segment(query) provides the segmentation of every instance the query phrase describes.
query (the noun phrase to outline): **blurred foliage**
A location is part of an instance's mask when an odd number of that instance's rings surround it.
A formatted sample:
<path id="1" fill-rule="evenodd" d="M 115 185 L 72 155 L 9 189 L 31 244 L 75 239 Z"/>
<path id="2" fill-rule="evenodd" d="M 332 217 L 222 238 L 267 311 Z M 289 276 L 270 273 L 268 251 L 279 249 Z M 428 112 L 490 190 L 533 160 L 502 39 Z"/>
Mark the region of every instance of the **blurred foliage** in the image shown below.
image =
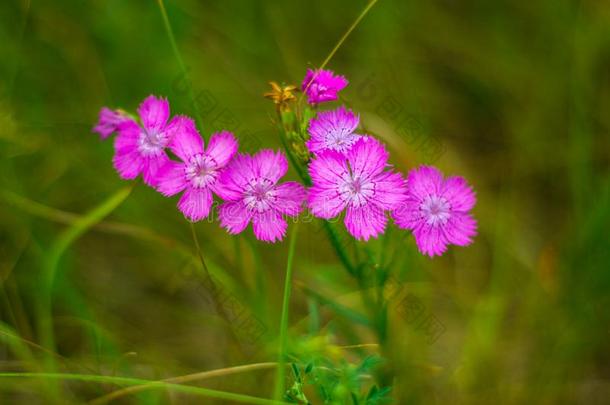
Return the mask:
<path id="1" fill-rule="evenodd" d="M 391 148 L 393 164 L 403 172 L 419 164 L 433 163 L 447 173 L 465 176 L 477 189 L 479 234 L 470 248 L 452 248 L 444 257 L 432 260 L 420 256 L 410 235 L 396 229 L 369 243 L 355 243 L 338 230 L 337 239 L 360 270 L 357 278 L 346 272 L 317 220 L 300 226 L 290 318 L 291 380 L 285 397 L 317 404 L 334 395 L 328 403 L 425 403 L 506 404 L 606 403 L 610 395 L 610 237 L 610 6 L 602 0 L 379 1 L 333 57 L 328 67 L 351 80 L 341 100 L 360 113 L 364 129 L 382 138 Z M 11 0 L 0 2 L 0 361 L 2 372 L 63 372 L 156 380 L 237 365 L 275 361 L 287 243 L 268 245 L 255 241 L 249 232 L 232 238 L 210 220 L 195 225 L 213 278 L 250 322 L 228 322 L 215 311 L 214 296 L 198 263 L 187 223 L 175 207 L 175 202 L 138 183 L 124 202 L 98 222 L 82 215 L 101 211 L 125 185 L 111 168 L 112 142 L 101 142 L 90 130 L 102 105 L 133 110 L 148 93 L 168 96 L 174 113 L 201 114 L 203 136 L 223 127 L 236 133 L 245 150 L 280 146 L 274 103 L 263 98 L 269 83 L 299 84 L 307 68 L 319 65 L 367 3 L 363 0 L 281 2 L 166 0 L 166 7 L 188 75 L 182 74 L 165 30 L 157 2 L 138 0 L 52 1 Z M 0 377 L 0 403 L 82 403 L 120 388 L 109 383 Z M 208 388 L 268 398 L 273 390 L 273 369 L 261 369 L 188 383 Z M 150 389 L 119 399 L 120 403 L 233 403 L 171 390 Z M 58 259 L 50 292 L 45 283 L 50 260 Z M 54 342 L 43 337 L 50 326 Z"/>

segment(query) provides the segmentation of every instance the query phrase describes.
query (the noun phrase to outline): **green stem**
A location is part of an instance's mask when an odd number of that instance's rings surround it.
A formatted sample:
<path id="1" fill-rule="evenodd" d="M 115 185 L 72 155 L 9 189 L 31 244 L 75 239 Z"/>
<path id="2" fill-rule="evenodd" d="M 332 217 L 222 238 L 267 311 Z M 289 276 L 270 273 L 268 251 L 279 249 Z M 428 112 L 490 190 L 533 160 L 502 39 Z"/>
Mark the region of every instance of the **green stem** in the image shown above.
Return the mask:
<path id="1" fill-rule="evenodd" d="M 332 58 L 351 33 L 358 25 L 361 21 L 375 4 L 376 4 L 378 0 L 371 0 L 365 7 L 361 13 L 344 34 L 323 62 L 319 68 L 320 69 L 324 69 L 324 68 Z"/>
<path id="2" fill-rule="evenodd" d="M 122 188 L 87 214 L 81 217 L 76 221 L 65 231 L 60 235 L 51 248 L 45 263 L 45 268 L 42 301 L 41 303 L 43 315 L 40 320 L 41 322 L 40 328 L 42 345 L 50 350 L 54 350 L 54 343 L 51 318 L 52 312 L 51 308 L 53 288 L 60 261 L 63 255 L 74 242 L 94 225 L 99 222 L 116 208 L 128 197 L 136 183 L 132 185 Z"/>
<path id="3" fill-rule="evenodd" d="M 266 362 L 262 363 L 256 363 L 236 366 L 219 369 L 200 372 L 175 377 L 171 377 L 160 381 L 165 383 L 178 384 L 184 384 L 195 381 L 200 382 L 208 379 L 224 377 L 258 370 L 264 370 L 277 367 L 277 363 L 271 362 Z M 115 401 L 119 398 L 127 395 L 131 395 L 148 390 L 155 387 L 154 383 L 141 385 L 131 386 L 113 391 L 88 402 L 89 405 L 100 405 L 105 404 L 111 401 Z"/>
<path id="4" fill-rule="evenodd" d="M 55 352 L 55 341 L 53 329 L 53 290 L 62 257 L 73 243 L 90 229 L 113 211 L 128 197 L 135 186 L 135 181 L 132 185 L 123 187 L 88 213 L 77 220 L 68 228 L 60 234 L 51 247 L 44 263 L 44 269 L 38 312 L 38 328 L 42 346 L 50 352 Z M 45 356 L 44 366 L 47 371 L 56 371 L 56 364 L 54 356 Z"/>
<path id="5" fill-rule="evenodd" d="M 309 177 L 306 172 L 304 172 L 297 158 L 293 154 L 287 139 L 285 130 L 281 128 L 280 131 L 280 141 L 287 154 L 291 164 L 292 164 L 298 175 L 302 180 L 306 186 L 311 186 L 311 181 Z"/>
<path id="6" fill-rule="evenodd" d="M 248 235 L 245 239 L 251 251 L 254 263 L 254 286 L 255 290 L 251 297 L 251 304 L 255 306 L 258 315 L 267 323 L 270 322 L 267 298 L 268 298 L 266 276 L 265 271 L 260 253 L 257 248 L 255 240 Z"/>
<path id="7" fill-rule="evenodd" d="M 323 225 L 328 237 L 342 264 L 349 273 L 353 276 L 357 276 L 357 270 L 344 250 L 336 230 L 333 224 L 323 219 Z M 279 137 L 283 147 L 286 152 L 291 163 L 295 169 L 298 175 L 306 186 L 311 186 L 311 180 L 305 170 L 301 166 L 289 147 L 285 134 L 286 133 L 282 119 L 281 114 L 278 114 L 280 135 Z"/>
<path id="8" fill-rule="evenodd" d="M 278 124 L 280 132 L 280 136 L 279 136 L 282 146 L 286 152 L 291 163 L 298 175 L 302 180 L 306 186 L 311 186 L 311 180 L 308 175 L 307 171 L 302 168 L 300 162 L 291 150 L 287 134 L 287 130 L 285 126 L 281 112 L 277 109 Z"/>
<path id="9" fill-rule="evenodd" d="M 196 250 L 197 255 L 205 274 L 204 274 L 211 289 L 212 300 L 214 304 L 217 313 L 224 321 L 229 334 L 238 345 L 239 347 L 239 341 L 232 327 L 232 324 L 225 311 L 221 303 L 217 298 L 216 291 L 219 291 L 217 286 L 209 270 L 203 255 L 197 235 L 195 228 L 194 223 L 189 221 L 192 237 Z"/>
<path id="10" fill-rule="evenodd" d="M 335 46 L 328 55 L 318 69 L 320 70 L 325 68 L 326 66 L 354 29 L 356 28 L 361 21 L 375 4 L 376 4 L 378 0 L 371 0 L 365 7 L 364 9 L 339 40 Z M 298 102 L 299 106 L 306 93 L 307 89 L 309 88 L 310 82 L 299 98 Z"/>
<path id="11" fill-rule="evenodd" d="M 326 220 L 322 220 L 324 228 L 332 245 L 336 252 L 342 264 L 351 276 L 357 277 L 358 275 L 357 269 L 352 263 L 345 251 L 340 241 L 338 236 L 337 231 L 334 225 Z"/>
<path id="12" fill-rule="evenodd" d="M 190 223 L 189 221 L 192 238 L 194 242 L 196 250 L 197 255 L 199 259 L 206 276 L 207 277 L 211 279 L 211 276 L 208 268 L 204 258 L 202 252 L 196 232 L 194 225 L 191 221 Z"/>
<path id="13" fill-rule="evenodd" d="M 188 74 L 186 66 L 178 48 L 173 31 L 164 4 L 163 0 L 157 0 L 167 34 L 175 57 L 186 82 L 187 82 L 187 90 L 195 115 L 197 121 L 197 125 L 200 129 L 203 128 L 203 123 L 198 106 L 196 102 Z"/>
<path id="14" fill-rule="evenodd" d="M 281 319 L 280 326 L 279 349 L 279 356 L 275 388 L 274 399 L 280 400 L 285 390 L 285 364 L 286 360 L 287 334 L 289 314 L 289 304 L 291 293 L 291 285 L 293 264 L 298 228 L 298 223 L 295 223 L 290 242 L 287 261 Z"/>
<path id="15" fill-rule="evenodd" d="M 233 239 L 233 244 L 235 260 L 235 267 L 237 268 L 237 272 L 243 277 L 245 278 L 243 261 L 241 253 L 240 239 L 240 235 L 236 235 Z"/>
<path id="16" fill-rule="evenodd" d="M 192 394 L 234 402 L 265 405 L 286 404 L 286 402 L 275 401 L 252 396 L 205 388 L 175 384 L 159 381 L 154 381 L 134 378 L 97 375 L 60 373 L 0 373 L 0 378 L 36 378 L 60 380 L 67 380 L 91 382 L 110 383 L 125 386 L 135 386 L 146 385 L 150 387 L 162 388 Z"/>

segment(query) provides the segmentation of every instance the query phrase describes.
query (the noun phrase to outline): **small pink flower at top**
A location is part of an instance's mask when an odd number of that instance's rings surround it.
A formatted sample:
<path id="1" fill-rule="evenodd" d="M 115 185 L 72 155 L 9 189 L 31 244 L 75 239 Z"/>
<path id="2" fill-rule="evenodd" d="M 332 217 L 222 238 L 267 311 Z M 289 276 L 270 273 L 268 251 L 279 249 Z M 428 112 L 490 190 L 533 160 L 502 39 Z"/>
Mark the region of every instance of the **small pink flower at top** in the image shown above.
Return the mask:
<path id="1" fill-rule="evenodd" d="M 176 124 L 171 128 L 174 133 L 168 147 L 182 162 L 176 162 L 171 160 L 158 170 L 156 185 L 157 190 L 165 196 L 171 196 L 183 191 L 184 192 L 178 203 L 178 207 L 187 219 L 193 222 L 200 221 L 208 216 L 213 202 L 213 192 L 217 193 L 217 181 L 223 170 L 238 150 L 238 143 L 232 133 L 225 131 L 213 134 L 205 150 L 203 140 L 198 132 L 192 119 L 182 116 L 175 117 Z"/>
<path id="2" fill-rule="evenodd" d="M 347 86 L 348 82 L 344 76 L 336 75 L 331 70 L 316 70 L 308 69 L 305 77 L 302 83 L 302 89 L 306 94 L 308 98 L 308 103 L 314 105 L 324 102 L 337 100 L 338 96 L 338 92 Z"/>
<path id="3" fill-rule="evenodd" d="M 279 179 L 287 173 L 288 163 L 284 154 L 270 150 L 262 150 L 253 155 L 238 154 L 229 165 L 219 180 L 218 195 L 226 201 L 219 208 L 219 217 L 221 225 L 231 234 L 241 233 L 251 221 L 256 238 L 266 242 L 273 242 L 282 240 L 286 233 L 287 225 L 284 215 L 293 217 L 298 216 L 303 209 L 303 203 L 306 198 L 306 189 L 300 184 L 292 181 L 278 184 Z"/>
<path id="4" fill-rule="evenodd" d="M 330 219 L 339 215 L 342 211 L 346 209 L 345 224 L 348 232 L 359 240 L 367 240 L 371 237 L 375 237 L 384 232 L 387 222 L 385 210 L 395 210 L 404 201 L 406 190 L 406 182 L 400 173 L 387 170 L 388 153 L 382 143 L 371 137 L 361 137 L 345 156 L 331 151 L 323 153 L 313 159 L 308 168 L 313 184 L 309 192 L 309 208 L 316 217 Z"/>
<path id="5" fill-rule="evenodd" d="M 139 105 L 138 112 L 142 126 L 130 118 L 118 125 L 118 135 L 115 139 L 115 152 L 113 163 L 121 178 L 131 180 L 142 174 L 145 183 L 151 186 L 155 186 L 157 170 L 169 160 L 165 151 L 170 139 L 174 122 L 168 123 L 170 113 L 168 100 L 150 95 Z"/>
<path id="6" fill-rule="evenodd" d="M 318 115 L 310 121 L 308 131 L 310 135 L 310 139 L 306 142 L 308 149 L 315 154 L 328 150 L 335 151 L 345 155 L 361 136 L 354 133 L 359 124 L 359 117 L 351 111 L 342 106 L 334 110 L 319 112 Z"/>
<path id="7" fill-rule="evenodd" d="M 476 198 L 472 189 L 462 177 L 450 177 L 443 179 L 442 173 L 434 167 L 424 166 L 411 171 L 408 176 L 407 198 L 403 206 L 394 211 L 393 215 L 396 223 L 400 228 L 412 230 L 419 250 L 430 257 L 444 253 L 449 244 L 464 246 L 469 245 L 476 234 L 477 224 L 469 212 L 476 203 Z"/>
<path id="8" fill-rule="evenodd" d="M 105 139 L 113 133 L 117 131 L 120 124 L 130 118 L 128 115 L 119 110 L 112 110 L 106 107 L 104 107 L 100 110 L 98 122 L 94 128 L 93 127 L 93 132 L 96 132 L 100 135 L 101 139 Z"/>

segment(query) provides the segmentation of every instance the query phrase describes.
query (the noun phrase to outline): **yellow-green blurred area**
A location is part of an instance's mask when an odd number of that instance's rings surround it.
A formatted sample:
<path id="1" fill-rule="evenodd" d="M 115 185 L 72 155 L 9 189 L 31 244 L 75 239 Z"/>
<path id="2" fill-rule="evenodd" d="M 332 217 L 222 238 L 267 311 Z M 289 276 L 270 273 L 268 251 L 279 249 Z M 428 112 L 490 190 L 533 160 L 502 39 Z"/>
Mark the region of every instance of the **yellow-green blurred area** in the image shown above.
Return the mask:
<path id="1" fill-rule="evenodd" d="M 332 57 L 327 67 L 349 79 L 341 100 L 360 114 L 362 130 L 378 136 L 390 147 L 392 164 L 403 173 L 420 164 L 434 164 L 447 174 L 464 176 L 476 188 L 479 233 L 471 247 L 451 247 L 443 257 L 430 259 L 418 254 L 412 235 L 393 226 L 383 237 L 362 244 L 339 235 L 343 251 L 363 269 L 361 281 L 346 273 L 319 220 L 301 221 L 298 228 L 289 326 L 289 360 L 303 374 L 302 392 L 312 404 L 385 403 L 363 400 L 374 386 L 391 387 L 389 402 L 400 404 L 564 404 L 604 404 L 610 396 L 610 5 L 604 1 L 537 0 L 378 1 Z M 4 0 L 0 4 L 0 373 L 50 373 L 158 380 L 240 365 L 275 362 L 289 237 L 296 228 L 292 222 L 283 243 L 265 244 L 254 240 L 251 229 L 231 237 L 212 220 L 194 226 L 217 289 L 213 292 L 197 259 L 189 225 L 176 208 L 177 197 L 167 199 L 141 183 L 122 182 L 112 167 L 113 140 L 102 141 L 91 130 L 103 105 L 133 111 L 148 94 L 167 96 L 174 114 L 201 115 L 203 137 L 221 128 L 234 131 L 246 152 L 265 147 L 280 148 L 273 104 L 262 97 L 270 81 L 299 85 L 308 67 L 319 66 L 365 7 L 366 1 L 224 1 L 166 0 L 165 6 L 187 74 L 183 73 L 166 30 L 158 2 L 150 0 Z M 85 403 L 128 385 L 112 381 L 74 381 L 41 376 L 20 377 L 0 375 L 0 404 Z M 198 378 L 180 384 L 270 399 L 274 388 L 274 364 L 245 371 Z M 174 388 L 150 387 L 114 400 L 126 404 L 236 403 Z M 288 367 L 287 389 L 300 381 Z M 218 300 L 230 316 L 219 316 Z M 298 180 L 294 169 L 286 178 Z"/>

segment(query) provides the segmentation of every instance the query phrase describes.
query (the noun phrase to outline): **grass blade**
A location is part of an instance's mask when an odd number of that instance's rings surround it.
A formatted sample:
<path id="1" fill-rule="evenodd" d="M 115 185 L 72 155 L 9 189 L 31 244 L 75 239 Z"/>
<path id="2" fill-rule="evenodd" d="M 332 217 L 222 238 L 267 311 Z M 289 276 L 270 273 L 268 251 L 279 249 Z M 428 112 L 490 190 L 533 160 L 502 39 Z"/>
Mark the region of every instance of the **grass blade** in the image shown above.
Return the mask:
<path id="1" fill-rule="evenodd" d="M 72 381 L 107 383 L 125 386 L 137 386 L 146 385 L 150 387 L 161 388 L 205 397 L 214 398 L 242 403 L 266 405 L 288 404 L 280 401 L 275 401 L 252 396 L 205 388 L 189 386 L 158 381 L 147 380 L 135 378 L 84 374 L 54 373 L 0 373 L 0 378 L 33 378 Z"/>

